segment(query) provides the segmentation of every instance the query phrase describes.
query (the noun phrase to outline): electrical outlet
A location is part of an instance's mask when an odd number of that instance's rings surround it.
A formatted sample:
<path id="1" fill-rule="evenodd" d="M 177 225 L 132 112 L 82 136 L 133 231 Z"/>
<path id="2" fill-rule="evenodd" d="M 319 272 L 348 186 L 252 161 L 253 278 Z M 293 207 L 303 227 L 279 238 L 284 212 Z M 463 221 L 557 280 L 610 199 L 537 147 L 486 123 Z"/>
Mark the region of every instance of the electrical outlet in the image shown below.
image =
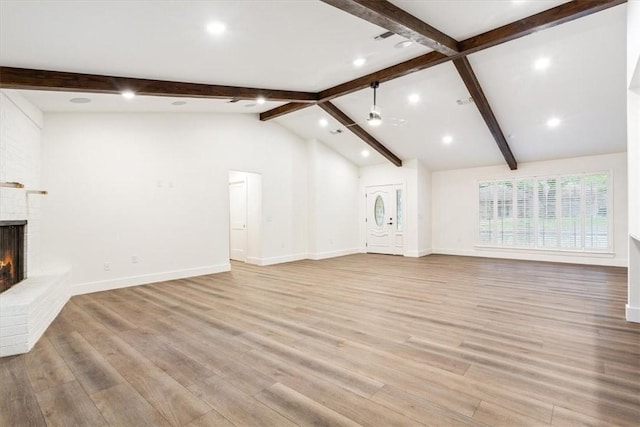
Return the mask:
<path id="1" fill-rule="evenodd" d="M 134 265 L 135 264 L 139 262 L 139 257 L 134 255 L 135 256 L 132 256 L 131 261 Z"/>
<path id="2" fill-rule="evenodd" d="M 111 263 L 109 262 L 105 262 L 104 265 L 104 271 L 111 271 Z"/>

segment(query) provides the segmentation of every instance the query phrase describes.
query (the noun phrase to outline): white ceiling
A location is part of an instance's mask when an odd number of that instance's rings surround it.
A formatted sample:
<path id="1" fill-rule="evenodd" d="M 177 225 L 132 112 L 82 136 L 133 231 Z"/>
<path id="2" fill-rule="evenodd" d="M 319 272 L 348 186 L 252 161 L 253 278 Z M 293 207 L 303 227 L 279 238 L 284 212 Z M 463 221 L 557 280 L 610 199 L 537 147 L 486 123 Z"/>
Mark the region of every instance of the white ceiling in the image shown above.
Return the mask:
<path id="1" fill-rule="evenodd" d="M 379 42 L 372 38 L 386 30 L 313 0 L 283 1 L 273 0 L 251 1 L 16 1 L 0 0 L 0 65 L 7 66 L 203 83 L 307 91 L 319 91 L 430 51 L 417 44 L 404 49 L 393 48 L 402 38 L 396 35 Z M 625 70 L 626 6 L 623 5 L 470 55 L 470 61 L 518 162 L 624 151 L 626 147 Z M 470 96 L 452 64 L 447 63 L 381 84 L 377 99 L 385 122 L 376 129 L 363 123 L 373 102 L 370 88 L 338 98 L 332 101 L 402 159 L 419 158 L 432 170 L 506 164 L 474 104 L 458 105 L 455 101 Z M 402 0 L 392 2 L 449 35 L 461 40 L 555 6 L 565 1 Z M 223 100 L 183 99 L 187 105 L 172 105 L 178 98 L 140 96 L 130 101 L 115 95 L 22 91 L 25 96 L 44 111 L 143 112 L 219 112 L 256 114 L 282 104 L 270 102 L 253 106 L 249 100 L 231 104 Z M 304 138 L 316 138 L 359 165 L 382 163 L 385 158 L 373 152 L 367 159 L 360 154 L 367 146 L 317 107 L 310 107 L 274 120 Z M 204 28 L 213 20 L 225 21 L 228 31 L 220 37 L 211 36 Z M 533 69 L 532 63 L 541 56 L 550 57 L 551 65 L 544 73 Z M 544 122 L 553 115 L 563 120 L 557 129 L 548 129 Z M 367 64 L 357 69 L 351 63 L 356 56 L 366 56 Z M 407 95 L 419 92 L 421 99 L 417 105 L 408 104 Z M 89 104 L 73 104 L 68 101 L 79 96 L 92 99 Z M 391 126 L 391 118 L 406 118 L 404 126 Z M 454 141 L 447 146 L 441 142 L 444 135 L 451 135 Z M 327 117 L 330 125 L 321 129 L 317 120 Z M 339 128 L 345 131 L 337 136 L 328 132 Z"/>

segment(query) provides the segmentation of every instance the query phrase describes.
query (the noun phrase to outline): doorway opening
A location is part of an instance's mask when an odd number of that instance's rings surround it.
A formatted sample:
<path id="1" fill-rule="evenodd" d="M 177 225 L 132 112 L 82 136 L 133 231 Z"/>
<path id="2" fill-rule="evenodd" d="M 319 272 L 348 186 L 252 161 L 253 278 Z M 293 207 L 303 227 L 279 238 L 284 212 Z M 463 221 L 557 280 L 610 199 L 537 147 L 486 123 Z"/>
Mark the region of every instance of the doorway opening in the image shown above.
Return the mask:
<path id="1" fill-rule="evenodd" d="M 370 186 L 366 187 L 366 245 L 368 253 L 375 253 L 397 255 L 404 255 L 405 207 L 404 184 L 389 185 Z"/>
<path id="2" fill-rule="evenodd" d="M 261 231 L 262 215 L 262 175 L 255 173 L 240 171 L 229 171 L 229 256 L 230 260 L 256 264 L 260 264 L 262 255 L 262 235 Z"/>

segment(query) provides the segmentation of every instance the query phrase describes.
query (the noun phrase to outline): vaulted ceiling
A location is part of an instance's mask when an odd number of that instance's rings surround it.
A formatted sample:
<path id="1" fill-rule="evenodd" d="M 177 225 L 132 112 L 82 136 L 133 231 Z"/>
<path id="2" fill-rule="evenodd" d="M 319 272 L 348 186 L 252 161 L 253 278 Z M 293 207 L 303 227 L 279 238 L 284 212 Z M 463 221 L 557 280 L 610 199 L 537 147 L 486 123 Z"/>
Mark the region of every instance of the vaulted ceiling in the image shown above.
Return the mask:
<path id="1" fill-rule="evenodd" d="M 355 0 L 297 1 L 57 1 L 0 1 L 0 7 L 0 86 L 17 89 L 43 111 L 118 112 L 218 112 L 247 114 L 278 123 L 302 137 L 318 139 L 359 165 L 418 158 L 432 170 L 502 164 L 513 169 L 522 162 L 626 151 L 625 68 L 626 7 L 624 1 L 482 0 L 377 1 Z M 384 121 L 379 127 L 370 127 L 366 121 L 374 95 L 368 84 L 380 80 L 376 101 Z M 217 36 L 206 31 L 207 24 L 223 21 L 227 30 Z M 128 101 L 115 93 L 129 85 L 139 95 Z M 546 58 L 549 67 L 537 70 L 535 63 Z M 414 42 L 406 48 L 396 47 L 408 38 Z M 82 104 L 68 102 L 79 97 L 91 100 Z M 352 62 L 358 57 L 366 61 L 358 67 Z M 557 126 L 547 125 L 550 118 L 557 118 Z M 378 37 L 390 30 L 396 34 Z"/>

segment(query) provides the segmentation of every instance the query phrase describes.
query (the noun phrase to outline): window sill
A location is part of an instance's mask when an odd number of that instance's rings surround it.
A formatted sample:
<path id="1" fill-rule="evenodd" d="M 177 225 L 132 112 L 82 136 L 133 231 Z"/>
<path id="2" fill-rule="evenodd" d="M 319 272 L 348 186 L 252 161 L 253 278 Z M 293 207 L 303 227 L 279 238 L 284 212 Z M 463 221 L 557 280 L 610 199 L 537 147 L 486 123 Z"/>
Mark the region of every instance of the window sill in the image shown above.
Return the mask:
<path id="1" fill-rule="evenodd" d="M 582 257 L 607 258 L 615 258 L 615 253 L 609 250 L 601 251 L 595 251 L 577 250 L 553 248 L 535 248 L 515 247 L 511 247 L 488 245 L 474 245 L 477 250 L 499 251 L 517 253 L 535 253 L 542 254 L 571 256 Z"/>

